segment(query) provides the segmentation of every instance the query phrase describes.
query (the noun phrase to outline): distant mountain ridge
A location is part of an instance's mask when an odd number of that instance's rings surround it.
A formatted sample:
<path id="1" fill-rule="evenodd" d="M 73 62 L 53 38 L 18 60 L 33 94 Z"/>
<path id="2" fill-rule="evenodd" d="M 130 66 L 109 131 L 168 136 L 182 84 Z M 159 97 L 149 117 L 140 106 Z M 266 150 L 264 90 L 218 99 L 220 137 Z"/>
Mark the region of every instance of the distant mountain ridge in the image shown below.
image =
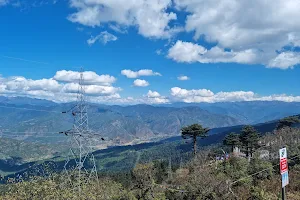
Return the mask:
<path id="1" fill-rule="evenodd" d="M 179 135 L 181 127 L 193 123 L 200 123 L 210 128 L 230 126 L 240 124 L 240 120 L 224 115 L 211 113 L 198 107 L 186 107 L 182 108 L 162 107 L 158 107 L 147 105 L 121 106 L 117 106 L 99 105 L 91 104 L 88 109 L 89 113 L 89 123 L 92 130 L 100 134 L 113 144 L 124 144 L 132 142 L 151 141 L 152 139 L 163 138 Z M 61 114 L 62 111 L 69 110 L 74 104 L 70 103 L 66 104 L 56 104 L 47 106 L 41 105 L 14 104 L 0 103 L 0 135 L 19 134 L 15 138 L 32 141 L 53 142 L 60 142 L 64 139 L 57 137 L 40 137 L 43 136 L 48 136 L 72 128 L 73 120 L 71 114 Z M 32 133 L 36 134 L 35 136 L 29 135 Z"/>
<path id="2" fill-rule="evenodd" d="M 197 106 L 212 113 L 219 114 L 227 115 L 240 120 L 244 124 L 255 124 L 262 123 L 274 120 L 293 115 L 296 115 L 300 113 L 300 102 L 293 102 L 271 101 L 245 101 L 241 102 L 229 102 L 207 103 L 177 103 L 171 104 L 168 106 L 175 107 Z"/>
<path id="3" fill-rule="evenodd" d="M 125 106 L 92 104 L 89 105 L 89 118 L 90 128 L 103 136 L 110 145 L 134 144 L 142 142 L 146 142 L 170 137 L 179 136 L 181 127 L 194 123 L 199 123 L 206 127 L 212 128 L 227 127 L 246 124 L 255 124 L 273 120 L 300 113 L 300 103 L 272 102 L 259 102 L 244 102 L 204 103 L 194 104 L 178 103 L 166 105 L 143 105 L 145 104 Z M 52 135 L 58 136 L 58 132 L 72 128 L 73 119 L 71 114 L 61 114 L 62 111 L 69 110 L 76 103 L 67 103 L 59 104 L 46 100 L 32 99 L 24 97 L 0 97 L 0 135 L 15 135 L 11 137 L 23 140 L 51 143 L 65 142 L 65 137 L 41 137 Z M 35 136 L 28 134 L 34 132 Z"/>
<path id="4" fill-rule="evenodd" d="M 46 100 L 33 98 L 23 97 L 10 97 L 0 96 L 0 103 L 5 103 L 19 105 L 31 105 L 48 106 L 52 106 L 56 104 L 55 102 Z"/>

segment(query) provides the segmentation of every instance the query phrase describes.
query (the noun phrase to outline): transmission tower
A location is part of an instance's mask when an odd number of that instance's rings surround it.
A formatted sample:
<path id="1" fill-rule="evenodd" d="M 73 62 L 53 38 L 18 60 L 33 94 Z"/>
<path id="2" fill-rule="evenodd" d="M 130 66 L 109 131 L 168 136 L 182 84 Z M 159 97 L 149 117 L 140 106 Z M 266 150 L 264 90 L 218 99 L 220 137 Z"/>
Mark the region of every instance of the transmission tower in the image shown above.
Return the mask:
<path id="1" fill-rule="evenodd" d="M 72 187 L 75 191 L 77 190 L 80 196 L 83 185 L 88 183 L 92 180 L 98 181 L 97 169 L 94 156 L 92 153 L 93 149 L 91 144 L 93 138 L 100 135 L 94 134 L 90 131 L 89 126 L 87 107 L 86 100 L 84 84 L 83 70 L 81 70 L 80 75 L 77 97 L 77 101 L 75 106 L 68 111 L 62 113 L 71 113 L 74 120 L 73 124 L 72 129 L 59 133 L 64 133 L 65 135 L 70 136 L 70 145 L 69 154 L 66 160 L 64 167 L 64 173 L 67 177 L 66 182 L 62 184 L 65 187 Z M 101 140 L 105 140 L 102 137 Z"/>

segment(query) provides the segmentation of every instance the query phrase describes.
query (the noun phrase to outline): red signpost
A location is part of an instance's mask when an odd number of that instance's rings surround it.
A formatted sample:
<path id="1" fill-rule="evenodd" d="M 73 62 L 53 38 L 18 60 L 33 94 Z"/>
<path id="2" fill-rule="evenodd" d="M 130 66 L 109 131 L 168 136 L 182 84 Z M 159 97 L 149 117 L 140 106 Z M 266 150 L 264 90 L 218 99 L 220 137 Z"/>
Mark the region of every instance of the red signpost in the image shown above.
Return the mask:
<path id="1" fill-rule="evenodd" d="M 281 174 L 282 174 L 288 171 L 288 169 L 287 158 L 284 158 L 280 159 L 280 170 Z"/>
<path id="2" fill-rule="evenodd" d="M 285 200 L 285 186 L 287 186 L 289 184 L 288 171 L 287 153 L 287 149 L 285 148 L 283 148 L 279 150 L 280 162 L 280 171 L 282 178 L 282 200 Z"/>

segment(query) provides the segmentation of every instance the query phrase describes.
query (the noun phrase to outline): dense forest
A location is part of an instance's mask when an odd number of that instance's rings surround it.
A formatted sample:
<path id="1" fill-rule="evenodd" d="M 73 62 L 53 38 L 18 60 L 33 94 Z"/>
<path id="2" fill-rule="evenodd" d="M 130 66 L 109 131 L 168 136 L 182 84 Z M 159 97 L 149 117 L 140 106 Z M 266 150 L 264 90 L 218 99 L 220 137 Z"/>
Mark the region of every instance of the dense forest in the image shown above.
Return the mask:
<path id="1" fill-rule="evenodd" d="M 245 126 L 240 134 L 230 133 L 224 139 L 222 144 L 207 147 L 198 149 L 190 142 L 190 153 L 186 153 L 187 159 L 176 161 L 171 159 L 156 159 L 150 162 L 145 161 L 137 163 L 133 169 L 129 171 L 109 173 L 98 173 L 98 179 L 87 179 L 87 175 L 82 174 L 80 185 L 77 185 L 77 179 L 70 176 L 74 171 L 70 170 L 69 175 L 53 172 L 49 166 L 43 167 L 43 175 L 31 175 L 8 179 L 0 188 L 0 199 L 125 199 L 168 199 L 172 200 L 179 199 L 187 200 L 200 199 L 275 199 L 281 198 L 281 177 L 279 171 L 279 155 L 278 150 L 283 146 L 287 147 L 288 152 L 289 174 L 290 183 L 287 187 L 287 198 L 295 200 L 300 199 L 300 130 L 292 125 L 299 122 L 298 117 L 291 117 L 280 120 L 276 130 L 262 135 L 251 126 Z M 200 125 L 182 128 L 183 139 L 187 139 L 187 133 L 197 133 L 196 142 L 198 137 L 204 137 L 207 130 Z"/>

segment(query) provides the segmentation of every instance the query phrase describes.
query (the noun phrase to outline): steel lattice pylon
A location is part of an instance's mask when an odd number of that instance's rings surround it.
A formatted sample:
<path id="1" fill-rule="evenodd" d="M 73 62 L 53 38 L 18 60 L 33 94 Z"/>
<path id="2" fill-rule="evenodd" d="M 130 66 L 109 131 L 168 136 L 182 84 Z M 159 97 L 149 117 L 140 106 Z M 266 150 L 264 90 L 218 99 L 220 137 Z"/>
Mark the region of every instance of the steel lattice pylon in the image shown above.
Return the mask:
<path id="1" fill-rule="evenodd" d="M 63 184 L 64 187 L 72 187 L 73 189 L 78 191 L 80 196 L 83 185 L 88 183 L 92 180 L 96 180 L 98 183 L 98 178 L 96 165 L 94 155 L 92 154 L 91 139 L 97 134 L 93 134 L 89 129 L 88 116 L 84 85 L 83 69 L 81 70 L 78 89 L 77 98 L 77 102 L 75 106 L 69 111 L 63 113 L 71 112 L 74 119 L 73 125 L 72 129 L 64 132 L 60 132 L 68 136 L 71 136 L 70 141 L 70 147 L 69 154 L 64 166 L 64 173 L 67 177 L 66 181 Z"/>

